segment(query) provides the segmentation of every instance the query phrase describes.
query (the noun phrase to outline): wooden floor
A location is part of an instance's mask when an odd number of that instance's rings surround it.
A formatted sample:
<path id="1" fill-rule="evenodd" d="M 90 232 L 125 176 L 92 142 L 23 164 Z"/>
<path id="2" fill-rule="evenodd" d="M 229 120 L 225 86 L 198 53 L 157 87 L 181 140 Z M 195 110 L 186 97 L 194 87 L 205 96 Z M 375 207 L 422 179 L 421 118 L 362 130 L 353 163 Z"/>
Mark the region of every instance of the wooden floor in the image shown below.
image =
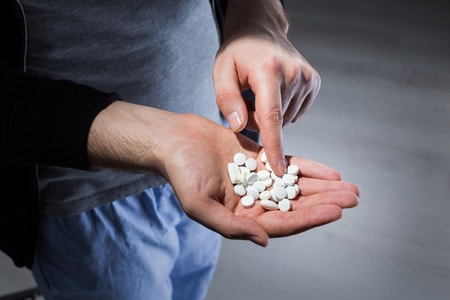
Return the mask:
<path id="1" fill-rule="evenodd" d="M 289 238 L 272 240 L 268 248 L 262 249 L 248 242 L 224 240 L 221 258 L 207 300 L 326 300 L 450 300 L 450 16 L 449 1 L 363 0 L 323 0 L 305 1 L 285 0 L 291 23 L 291 36 L 296 45 L 319 71 L 322 77 L 322 89 L 315 104 L 303 119 L 285 129 L 285 145 L 288 153 L 317 160 L 332 166 L 341 172 L 343 179 L 357 183 L 362 191 L 359 207 L 346 211 L 341 221 Z M 9 261 L 0 253 L 0 294 L 34 286 L 34 282 L 27 271 L 12 268 Z"/>
<path id="2" fill-rule="evenodd" d="M 340 221 L 298 236 L 272 241 L 267 249 L 261 249 L 246 242 L 224 241 L 221 259 L 207 300 L 270 300 L 274 299 L 331 300 L 450 300 L 450 5 L 449 1 L 341 0 L 285 1 L 291 19 L 291 36 L 297 46 L 319 71 L 322 78 L 322 89 L 316 102 L 303 119 L 285 129 L 285 142 L 289 154 L 311 158 L 333 166 L 341 172 L 344 179 L 358 184 L 361 189 L 360 206 L 346 211 Z"/>

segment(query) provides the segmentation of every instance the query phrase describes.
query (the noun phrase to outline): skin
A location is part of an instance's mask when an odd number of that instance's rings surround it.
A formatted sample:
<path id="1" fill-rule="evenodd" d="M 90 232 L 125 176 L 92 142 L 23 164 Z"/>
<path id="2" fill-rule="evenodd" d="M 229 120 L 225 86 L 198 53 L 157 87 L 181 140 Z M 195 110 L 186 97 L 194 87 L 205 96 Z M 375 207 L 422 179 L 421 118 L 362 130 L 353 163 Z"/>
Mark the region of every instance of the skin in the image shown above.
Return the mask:
<path id="1" fill-rule="evenodd" d="M 298 164 L 301 170 L 299 185 L 302 192 L 297 201 L 293 201 L 293 209 L 289 212 L 274 211 L 266 212 L 258 205 L 246 210 L 239 203 L 240 197 L 235 195 L 227 171 L 227 164 L 232 161 L 235 153 L 242 152 L 249 157 L 258 158 L 264 149 L 256 143 L 242 135 L 202 117 L 190 114 L 178 114 L 120 101 L 116 101 L 98 115 L 91 128 L 88 143 L 89 158 L 93 167 L 114 167 L 118 169 L 145 172 L 151 171 L 161 174 L 171 183 L 178 198 L 187 215 L 198 222 L 230 239 L 248 239 L 261 246 L 267 246 L 269 237 L 279 237 L 291 235 L 341 219 L 343 209 L 358 205 L 358 187 L 351 183 L 341 181 L 339 173 L 331 168 L 310 160 L 289 156 L 285 159 L 291 164 Z"/>
<path id="2" fill-rule="evenodd" d="M 213 76 L 216 92 L 217 104 L 229 123 L 232 130 L 238 132 L 246 127 L 251 130 L 259 131 L 270 164 L 277 175 L 281 175 L 285 172 L 286 164 L 283 151 L 282 127 L 297 120 L 312 104 L 320 88 L 321 79 L 317 72 L 291 43 L 288 39 L 288 23 L 282 6 L 278 0 L 269 1 L 265 0 L 240 0 L 238 1 L 229 1 L 227 16 L 224 28 L 223 43 L 218 52 L 213 70 Z M 251 87 L 255 95 L 255 110 L 249 110 L 245 99 L 241 96 L 241 92 Z"/>
<path id="3" fill-rule="evenodd" d="M 171 183 L 178 198 L 187 215 L 198 222 L 230 239 L 248 239 L 261 246 L 267 246 L 269 238 L 293 235 L 338 220 L 342 215 L 343 209 L 354 207 L 358 204 L 359 189 L 355 184 L 341 181 L 340 174 L 332 168 L 307 159 L 285 155 L 283 150 L 282 127 L 295 121 L 310 107 L 320 88 L 320 76 L 287 39 L 288 23 L 279 0 L 229 0 L 222 45 L 217 54 L 213 70 L 213 77 L 218 107 L 227 119 L 231 130 L 199 116 L 188 114 L 177 114 L 152 108 L 119 101 L 113 103 L 101 112 L 93 122 L 88 139 L 88 156 L 93 167 L 159 173 Z M 264 150 L 269 162 L 277 175 L 285 174 L 286 164 L 297 164 L 301 171 L 299 182 L 301 193 L 293 203 L 292 211 L 287 212 L 275 211 L 266 212 L 258 204 L 248 210 L 239 205 L 240 197 L 235 195 L 227 171 L 227 164 L 232 161 L 235 153 L 242 152 L 248 157 L 258 158 Z M 259 131 L 263 147 L 238 133 L 245 127 Z M 256 97 L 254 110 L 240 94 L 248 88 L 252 89 Z"/>

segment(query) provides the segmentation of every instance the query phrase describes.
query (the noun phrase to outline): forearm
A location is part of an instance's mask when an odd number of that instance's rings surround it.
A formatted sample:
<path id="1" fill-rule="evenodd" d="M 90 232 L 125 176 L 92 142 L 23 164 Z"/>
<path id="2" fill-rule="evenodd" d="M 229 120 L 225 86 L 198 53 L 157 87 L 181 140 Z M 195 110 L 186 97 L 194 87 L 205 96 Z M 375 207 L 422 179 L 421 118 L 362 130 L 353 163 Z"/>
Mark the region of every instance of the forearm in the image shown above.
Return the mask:
<path id="1" fill-rule="evenodd" d="M 94 168 L 109 168 L 132 171 L 142 172 L 155 171 L 160 172 L 161 166 L 161 160 L 158 156 L 156 151 L 161 142 L 159 138 L 163 127 L 167 126 L 168 112 L 148 107 L 133 104 L 120 101 L 116 101 L 100 112 L 94 121 L 89 132 L 87 149 L 90 166 Z"/>
<path id="2" fill-rule="evenodd" d="M 255 36 L 276 39 L 280 36 L 286 37 L 289 26 L 282 2 L 278 0 L 228 0 L 227 7 L 224 23 L 223 36 L 225 42 L 228 40 L 238 38 L 242 36 Z"/>

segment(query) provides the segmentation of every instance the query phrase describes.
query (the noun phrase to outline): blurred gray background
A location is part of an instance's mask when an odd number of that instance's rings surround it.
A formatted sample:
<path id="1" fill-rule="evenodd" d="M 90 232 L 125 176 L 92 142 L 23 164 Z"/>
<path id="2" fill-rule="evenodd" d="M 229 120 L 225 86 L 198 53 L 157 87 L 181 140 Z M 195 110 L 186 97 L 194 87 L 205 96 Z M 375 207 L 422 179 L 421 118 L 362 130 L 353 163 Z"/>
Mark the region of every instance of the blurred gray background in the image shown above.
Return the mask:
<path id="1" fill-rule="evenodd" d="M 322 76 L 322 88 L 315 103 L 302 119 L 286 128 L 284 138 L 287 153 L 320 161 L 340 171 L 343 179 L 357 183 L 362 191 L 359 207 L 345 211 L 342 220 L 293 237 L 272 240 L 267 248 L 262 249 L 247 242 L 225 240 L 219 265 L 207 300 L 251 299 L 260 300 L 317 300 L 329 299 L 338 300 L 445 300 L 450 298 L 450 1 L 348 0 L 325 0 L 303 1 L 286 0 L 286 6 L 291 22 L 290 36 L 296 45 Z"/>
<path id="2" fill-rule="evenodd" d="M 207 300 L 267 300 L 314 299 L 352 300 L 356 299 L 375 300 L 450 300 L 450 18 L 449 0 L 410 1 L 396 0 L 326 0 L 304 1 L 285 0 L 291 24 L 290 35 L 293 42 L 322 76 L 322 87 L 315 104 L 301 120 L 286 127 L 284 134 L 286 153 L 317 160 L 340 170 L 343 180 L 355 182 L 361 189 L 360 206 L 344 212 L 343 218 L 336 222 L 293 237 L 271 240 L 268 247 L 263 249 L 245 241 L 224 240 L 221 258 Z M 28 270 L 14 268 L 10 260 L 0 253 L 0 296 L 12 292 L 35 286 Z"/>

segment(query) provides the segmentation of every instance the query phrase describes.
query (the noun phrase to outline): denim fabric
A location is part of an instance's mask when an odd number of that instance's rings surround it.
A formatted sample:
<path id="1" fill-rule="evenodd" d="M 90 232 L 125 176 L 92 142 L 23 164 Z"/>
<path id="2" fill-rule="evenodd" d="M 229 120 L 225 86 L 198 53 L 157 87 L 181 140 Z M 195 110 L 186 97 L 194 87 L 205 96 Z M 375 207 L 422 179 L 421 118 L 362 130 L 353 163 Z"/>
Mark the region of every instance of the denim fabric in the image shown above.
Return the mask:
<path id="1" fill-rule="evenodd" d="M 188 218 L 183 211 L 170 186 L 166 184 L 147 190 L 143 193 L 103 205 L 77 215 L 60 217 L 44 216 L 42 226 L 42 234 L 36 262 L 33 267 L 33 274 L 46 300 L 58 299 L 97 300 L 106 299 L 149 300 L 184 299 L 188 300 L 204 299 L 216 265 L 220 251 L 221 239 L 219 235 Z"/>

